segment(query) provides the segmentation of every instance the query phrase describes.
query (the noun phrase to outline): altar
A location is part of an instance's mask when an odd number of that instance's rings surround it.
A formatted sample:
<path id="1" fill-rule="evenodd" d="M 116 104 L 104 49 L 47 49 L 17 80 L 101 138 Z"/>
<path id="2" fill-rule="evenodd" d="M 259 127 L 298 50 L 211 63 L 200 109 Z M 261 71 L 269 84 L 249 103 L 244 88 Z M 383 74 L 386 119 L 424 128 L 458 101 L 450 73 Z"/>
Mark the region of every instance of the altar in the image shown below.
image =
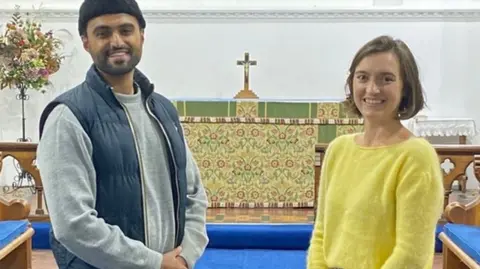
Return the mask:
<path id="1" fill-rule="evenodd" d="M 314 207 L 314 177 L 315 145 L 319 143 L 328 143 L 339 135 L 361 131 L 363 121 L 347 113 L 342 100 L 277 100 L 255 99 L 220 99 L 216 100 L 182 99 L 184 100 L 172 100 L 179 113 L 187 141 L 200 169 L 211 207 Z"/>

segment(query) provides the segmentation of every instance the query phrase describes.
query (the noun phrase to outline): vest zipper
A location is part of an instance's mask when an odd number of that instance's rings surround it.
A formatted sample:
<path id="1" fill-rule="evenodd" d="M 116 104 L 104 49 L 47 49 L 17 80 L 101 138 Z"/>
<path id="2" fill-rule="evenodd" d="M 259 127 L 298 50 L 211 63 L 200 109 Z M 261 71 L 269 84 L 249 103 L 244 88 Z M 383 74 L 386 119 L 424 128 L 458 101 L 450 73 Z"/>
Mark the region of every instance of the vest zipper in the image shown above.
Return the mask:
<path id="1" fill-rule="evenodd" d="M 180 200 L 180 196 L 178 183 L 177 166 L 175 161 L 175 157 L 173 153 L 173 148 L 166 132 L 163 125 L 161 123 L 155 116 L 148 105 L 148 101 L 149 101 L 151 97 L 148 97 L 146 101 L 145 105 L 149 114 L 154 118 L 160 127 L 164 135 L 166 141 L 168 145 L 173 162 L 174 170 L 174 179 L 176 186 L 177 198 L 179 202 Z M 178 201 L 176 210 L 176 214 L 175 229 L 176 227 L 175 242 L 179 244 L 182 242 L 178 242 L 179 228 L 179 217 L 180 201 L 179 203 Z"/>
<path id="2" fill-rule="evenodd" d="M 145 201 L 146 200 L 145 193 L 144 171 L 143 162 L 141 154 L 139 148 L 135 130 L 132 124 L 132 121 L 131 116 L 126 107 L 122 104 L 121 104 L 123 108 L 126 113 L 129 125 L 133 135 L 135 144 L 135 148 L 137 153 L 137 157 L 139 161 L 140 171 L 140 178 L 142 190 L 142 199 L 144 220 L 145 240 L 145 244 L 148 248 L 149 244 L 148 220 L 147 209 L 147 205 Z"/>

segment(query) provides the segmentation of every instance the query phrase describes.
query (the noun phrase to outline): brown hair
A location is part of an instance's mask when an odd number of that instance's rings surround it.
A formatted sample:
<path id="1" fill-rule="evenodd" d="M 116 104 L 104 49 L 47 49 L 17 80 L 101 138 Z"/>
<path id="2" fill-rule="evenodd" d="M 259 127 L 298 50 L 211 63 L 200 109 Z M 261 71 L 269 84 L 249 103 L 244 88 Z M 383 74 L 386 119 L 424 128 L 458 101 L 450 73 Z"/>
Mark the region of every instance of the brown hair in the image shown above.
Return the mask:
<path id="1" fill-rule="evenodd" d="M 359 49 L 354 58 L 349 69 L 349 74 L 346 83 L 346 90 L 348 91 L 346 99 L 346 106 L 355 114 L 360 117 L 362 116 L 355 104 L 353 98 L 353 79 L 355 71 L 358 65 L 364 58 L 373 54 L 385 52 L 392 52 L 397 56 L 399 63 L 401 76 L 403 83 L 402 98 L 399 105 L 398 112 L 398 118 L 401 120 L 406 120 L 412 118 L 421 110 L 425 107 L 425 98 L 419 76 L 418 66 L 412 53 L 406 44 L 401 40 L 393 38 L 389 36 L 380 36 L 368 42 L 364 46 Z"/>

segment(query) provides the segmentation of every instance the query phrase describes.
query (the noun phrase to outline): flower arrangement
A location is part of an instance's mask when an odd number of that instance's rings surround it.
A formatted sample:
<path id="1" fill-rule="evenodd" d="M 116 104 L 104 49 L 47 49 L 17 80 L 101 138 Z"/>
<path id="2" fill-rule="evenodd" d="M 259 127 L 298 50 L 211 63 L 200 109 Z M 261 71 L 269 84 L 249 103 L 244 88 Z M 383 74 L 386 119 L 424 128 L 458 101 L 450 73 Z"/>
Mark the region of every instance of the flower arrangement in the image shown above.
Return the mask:
<path id="1" fill-rule="evenodd" d="M 16 6 L 15 11 L 12 16 L 11 22 L 7 23 L 4 34 L 0 36 L 0 90 L 7 88 L 17 88 L 22 90 L 33 89 L 38 91 L 45 92 L 45 86 L 50 84 L 50 76 L 58 71 L 64 58 L 57 53 L 62 44 L 61 40 L 54 37 L 52 31 L 42 32 L 40 23 L 31 19 L 23 19 L 19 10 L 19 6 Z"/>

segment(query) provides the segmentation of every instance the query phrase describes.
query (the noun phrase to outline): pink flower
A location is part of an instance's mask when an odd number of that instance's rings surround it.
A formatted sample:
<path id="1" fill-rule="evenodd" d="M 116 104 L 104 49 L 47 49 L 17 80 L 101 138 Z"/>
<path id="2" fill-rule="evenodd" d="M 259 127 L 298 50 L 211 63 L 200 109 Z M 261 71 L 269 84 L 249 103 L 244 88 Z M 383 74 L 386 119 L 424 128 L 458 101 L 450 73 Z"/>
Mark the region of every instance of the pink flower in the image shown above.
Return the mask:
<path id="1" fill-rule="evenodd" d="M 48 78 L 49 74 L 49 73 L 47 69 L 40 69 L 38 72 L 40 76 L 42 76 L 44 78 Z"/>

